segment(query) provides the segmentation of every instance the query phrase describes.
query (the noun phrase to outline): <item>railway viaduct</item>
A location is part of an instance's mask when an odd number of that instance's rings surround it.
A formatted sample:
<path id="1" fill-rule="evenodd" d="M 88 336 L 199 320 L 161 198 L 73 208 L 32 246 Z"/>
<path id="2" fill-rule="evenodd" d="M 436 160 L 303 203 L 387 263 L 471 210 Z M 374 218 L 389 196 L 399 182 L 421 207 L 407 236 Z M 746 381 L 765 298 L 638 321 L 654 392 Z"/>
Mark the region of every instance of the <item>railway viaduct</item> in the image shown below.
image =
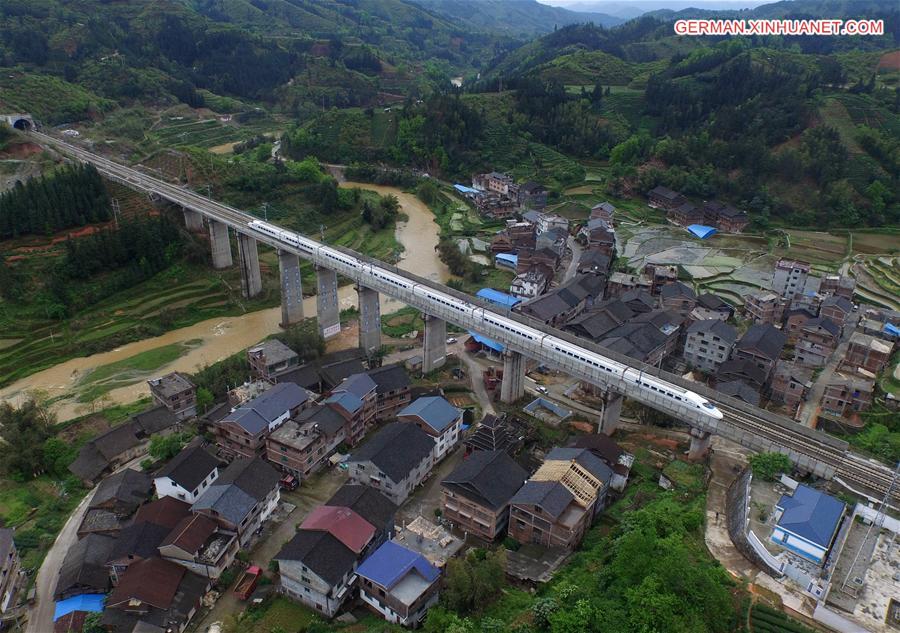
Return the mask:
<path id="1" fill-rule="evenodd" d="M 321 334 L 327 338 L 339 332 L 338 275 L 356 281 L 359 303 L 359 347 L 368 354 L 381 347 L 380 292 L 424 312 L 425 318 L 423 369 L 426 373 L 444 364 L 447 321 L 500 342 L 505 346 L 501 400 L 511 403 L 524 396 L 525 358 L 531 358 L 601 387 L 607 392 L 600 429 L 611 432 L 617 423 L 624 397 L 629 397 L 691 425 L 691 455 L 699 456 L 707 450 L 711 434 L 718 434 L 755 451 L 776 451 L 787 455 L 801 471 L 840 482 L 880 498 L 891 487 L 892 471 L 879 463 L 849 451 L 847 443 L 672 374 L 664 372 L 540 323 L 346 249 L 331 248 L 378 270 L 393 272 L 414 284 L 463 300 L 484 310 L 478 315 L 462 315 L 440 302 L 370 276 L 363 286 L 358 267 L 349 265 L 336 256 L 327 259 L 317 251 L 314 255 L 247 225 L 255 217 L 196 193 L 185 187 L 169 183 L 40 132 L 32 131 L 34 139 L 73 159 L 94 165 L 104 177 L 181 207 L 188 230 L 209 232 L 213 266 L 220 269 L 234 265 L 230 233 L 235 232 L 242 293 L 251 298 L 262 291 L 258 254 L 258 241 L 276 248 L 280 268 L 282 327 L 294 324 L 304 319 L 300 270 L 301 256 L 315 264 L 317 289 L 317 316 Z M 639 386 L 589 370 L 566 355 L 549 349 L 538 341 L 530 345 L 483 318 L 487 314 L 503 316 L 563 340 L 586 351 L 595 353 L 698 393 L 715 404 L 723 414 L 723 420 L 715 420 Z M 893 490 L 894 498 L 900 502 L 900 490 Z"/>

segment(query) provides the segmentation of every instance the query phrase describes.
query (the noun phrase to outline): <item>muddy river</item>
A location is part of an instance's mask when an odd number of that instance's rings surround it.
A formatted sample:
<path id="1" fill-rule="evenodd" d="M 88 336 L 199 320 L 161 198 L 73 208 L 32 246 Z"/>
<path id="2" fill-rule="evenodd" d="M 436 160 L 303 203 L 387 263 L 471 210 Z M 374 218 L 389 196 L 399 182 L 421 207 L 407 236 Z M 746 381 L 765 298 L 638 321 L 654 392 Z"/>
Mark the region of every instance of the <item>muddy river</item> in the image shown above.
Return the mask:
<path id="1" fill-rule="evenodd" d="M 221 360 L 279 331 L 280 307 L 249 313 L 241 316 L 212 319 L 153 338 L 131 343 L 107 352 L 70 360 L 27 377 L 0 390 L 0 398 L 17 403 L 30 391 L 39 390 L 55 400 L 54 409 L 60 422 L 86 413 L 85 405 L 74 400 L 71 395 L 79 380 L 94 368 L 130 357 L 141 352 L 175 343 L 197 340 L 203 341 L 175 361 L 152 373 L 158 375 L 173 371 L 193 372 L 198 368 Z M 358 187 L 397 196 L 408 220 L 397 224 L 396 237 L 405 249 L 398 267 L 436 281 L 445 281 L 449 276 L 446 266 L 440 261 L 435 250 L 438 240 L 439 228 L 427 206 L 417 198 L 394 187 L 346 182 L 341 187 Z M 109 391 L 109 397 L 113 403 L 127 403 L 149 394 L 145 380 Z M 339 299 L 343 309 L 357 304 L 356 291 L 350 285 L 339 288 Z M 382 296 L 381 309 L 385 315 L 402 307 L 401 303 Z M 304 301 L 305 315 L 316 315 L 316 298 L 311 296 Z"/>

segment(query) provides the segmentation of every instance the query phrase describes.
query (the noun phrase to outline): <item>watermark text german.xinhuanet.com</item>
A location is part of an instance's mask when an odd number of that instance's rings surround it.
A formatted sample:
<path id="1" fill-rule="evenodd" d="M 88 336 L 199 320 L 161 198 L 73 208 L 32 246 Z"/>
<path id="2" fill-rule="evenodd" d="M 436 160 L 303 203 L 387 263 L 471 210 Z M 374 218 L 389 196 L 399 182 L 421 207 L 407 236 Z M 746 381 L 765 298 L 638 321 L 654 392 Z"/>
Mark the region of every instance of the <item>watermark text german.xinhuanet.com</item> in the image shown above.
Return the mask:
<path id="1" fill-rule="evenodd" d="M 758 35 L 810 35 L 827 36 L 884 35 L 884 21 L 880 19 L 845 20 L 841 19 L 683 19 L 675 22 L 673 31 L 678 35 L 700 36 L 721 35 L 743 36 Z"/>

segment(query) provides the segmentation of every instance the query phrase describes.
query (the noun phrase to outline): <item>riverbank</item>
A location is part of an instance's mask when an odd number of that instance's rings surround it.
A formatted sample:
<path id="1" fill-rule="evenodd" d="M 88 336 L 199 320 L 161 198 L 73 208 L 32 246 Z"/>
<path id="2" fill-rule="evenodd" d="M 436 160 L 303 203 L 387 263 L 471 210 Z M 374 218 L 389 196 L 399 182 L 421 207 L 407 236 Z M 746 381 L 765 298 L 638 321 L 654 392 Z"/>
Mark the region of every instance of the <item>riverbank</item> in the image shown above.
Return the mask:
<path id="1" fill-rule="evenodd" d="M 108 390 L 104 396 L 104 404 L 127 404 L 149 394 L 146 378 L 174 371 L 193 372 L 202 367 L 219 361 L 279 331 L 280 307 L 253 311 L 239 316 L 209 319 L 150 338 L 126 344 L 110 351 L 72 359 L 23 378 L 0 390 L 0 398 L 16 404 L 28 397 L 29 392 L 39 391 L 52 401 L 52 408 L 60 422 L 80 416 L 90 410 L 92 403 L 79 400 L 79 394 L 93 371 L 118 364 L 130 374 L 127 383 Z M 345 182 L 340 185 L 347 188 L 359 187 L 384 195 L 397 195 L 405 220 L 397 223 L 394 237 L 404 247 L 398 267 L 436 281 L 447 281 L 449 273 L 434 251 L 438 242 L 439 228 L 427 206 L 413 195 L 394 187 L 353 182 Z M 137 373 L 129 366 L 128 359 L 174 345 L 189 345 L 190 349 L 175 359 Z M 351 284 L 338 289 L 341 310 L 357 305 L 356 291 Z M 382 313 L 387 314 L 403 307 L 402 303 L 382 297 Z M 305 315 L 316 315 L 316 296 L 304 300 Z M 106 380 L 118 384 L 119 373 L 113 372 Z"/>

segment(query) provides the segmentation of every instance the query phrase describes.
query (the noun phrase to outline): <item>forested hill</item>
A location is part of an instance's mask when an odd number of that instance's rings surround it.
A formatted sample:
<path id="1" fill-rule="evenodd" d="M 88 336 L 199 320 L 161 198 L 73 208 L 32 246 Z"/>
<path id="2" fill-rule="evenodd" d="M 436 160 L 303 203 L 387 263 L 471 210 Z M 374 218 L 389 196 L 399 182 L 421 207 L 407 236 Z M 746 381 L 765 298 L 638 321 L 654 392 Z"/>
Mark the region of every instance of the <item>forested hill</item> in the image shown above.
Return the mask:
<path id="1" fill-rule="evenodd" d="M 536 35 L 549 33 L 559 27 L 583 23 L 591 23 L 606 27 L 616 26 L 626 21 L 621 18 L 602 13 L 573 11 L 540 3 L 535 0 L 413 0 L 418 4 L 436 13 L 446 16 L 475 28 L 516 35 Z"/>
<path id="2" fill-rule="evenodd" d="M 202 105 L 201 90 L 250 101 L 275 102 L 293 77 L 306 73 L 325 84 L 369 94 L 380 87 L 365 78 L 388 74 L 397 79 L 389 89 L 415 92 L 419 81 L 473 70 L 514 43 L 510 37 L 454 22 L 407 0 L 161 0 L 146 2 L 88 0 L 5 0 L 0 3 L 0 68 L 51 76 L 118 103 L 164 103 L 178 100 L 193 106 Z M 347 99 L 325 99 L 324 105 L 355 105 Z M 87 107 L 81 113 L 68 113 L 72 119 L 86 114 Z"/>

